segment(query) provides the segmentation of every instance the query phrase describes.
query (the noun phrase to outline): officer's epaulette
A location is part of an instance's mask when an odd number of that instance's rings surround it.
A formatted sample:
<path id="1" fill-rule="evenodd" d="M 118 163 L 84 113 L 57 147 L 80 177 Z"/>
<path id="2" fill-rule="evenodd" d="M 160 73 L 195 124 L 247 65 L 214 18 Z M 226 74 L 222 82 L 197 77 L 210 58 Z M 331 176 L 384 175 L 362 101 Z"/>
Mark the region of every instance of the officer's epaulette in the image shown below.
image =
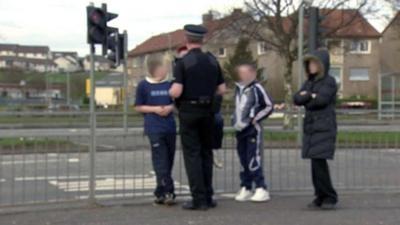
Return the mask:
<path id="1" fill-rule="evenodd" d="M 206 52 L 206 53 L 209 58 L 211 63 L 218 65 L 218 61 L 214 54 L 213 54 L 209 51 Z"/>

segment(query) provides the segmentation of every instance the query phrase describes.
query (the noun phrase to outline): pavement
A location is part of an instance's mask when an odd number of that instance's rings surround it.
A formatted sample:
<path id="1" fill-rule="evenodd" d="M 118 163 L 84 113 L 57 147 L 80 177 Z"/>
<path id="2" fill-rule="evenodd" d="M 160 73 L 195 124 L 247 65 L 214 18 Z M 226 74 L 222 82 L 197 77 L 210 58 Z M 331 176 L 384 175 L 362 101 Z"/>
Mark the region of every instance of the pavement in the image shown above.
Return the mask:
<path id="1" fill-rule="evenodd" d="M 101 207 L 85 207 L 65 209 L 45 209 L 37 211 L 22 213 L 0 213 L 0 225 L 126 225 L 221 225 L 400 225 L 400 194 L 383 194 L 369 193 L 367 194 L 346 194 L 342 195 L 337 209 L 333 211 L 309 210 L 304 206 L 312 199 L 307 195 L 273 195 L 273 199 L 267 203 L 237 203 L 229 199 L 220 200 L 217 208 L 207 211 L 195 212 L 182 210 L 179 205 L 171 207 L 153 206 L 150 202 L 138 203 L 113 204 Z"/>

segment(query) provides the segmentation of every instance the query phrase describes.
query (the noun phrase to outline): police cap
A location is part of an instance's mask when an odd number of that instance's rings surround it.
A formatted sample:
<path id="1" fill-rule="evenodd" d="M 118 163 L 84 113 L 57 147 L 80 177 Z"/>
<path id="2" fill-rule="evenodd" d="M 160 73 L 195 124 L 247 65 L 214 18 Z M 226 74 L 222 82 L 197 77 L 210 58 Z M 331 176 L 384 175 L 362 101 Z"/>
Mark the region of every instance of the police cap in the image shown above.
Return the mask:
<path id="1" fill-rule="evenodd" d="M 186 35 L 196 37 L 202 38 L 208 31 L 204 26 L 198 25 L 189 24 L 184 26 L 184 30 L 186 31 Z"/>

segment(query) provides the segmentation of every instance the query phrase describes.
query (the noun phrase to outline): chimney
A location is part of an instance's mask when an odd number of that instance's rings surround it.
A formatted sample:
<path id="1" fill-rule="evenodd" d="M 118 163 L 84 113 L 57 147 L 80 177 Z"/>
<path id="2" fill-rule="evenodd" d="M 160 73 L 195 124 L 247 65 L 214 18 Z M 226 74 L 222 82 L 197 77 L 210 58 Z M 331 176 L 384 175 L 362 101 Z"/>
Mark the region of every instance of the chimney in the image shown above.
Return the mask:
<path id="1" fill-rule="evenodd" d="M 202 15 L 202 20 L 203 24 L 206 24 L 213 21 L 214 17 L 212 13 L 212 11 L 211 11 L 207 12 L 208 13 Z"/>
<path id="2" fill-rule="evenodd" d="M 243 14 L 243 12 L 241 8 L 234 8 L 231 14 L 233 16 L 239 16 Z"/>

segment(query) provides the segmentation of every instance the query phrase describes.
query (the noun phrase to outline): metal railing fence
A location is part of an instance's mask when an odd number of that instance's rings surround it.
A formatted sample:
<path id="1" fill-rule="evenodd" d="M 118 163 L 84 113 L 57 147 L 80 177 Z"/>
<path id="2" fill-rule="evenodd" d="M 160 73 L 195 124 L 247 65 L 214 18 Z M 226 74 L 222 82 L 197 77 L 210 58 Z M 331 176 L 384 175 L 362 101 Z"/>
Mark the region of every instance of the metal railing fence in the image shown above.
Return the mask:
<path id="1" fill-rule="evenodd" d="M 0 140 L 0 207 L 57 202 L 82 201 L 88 200 L 91 179 L 95 179 L 96 187 L 94 191 L 96 200 L 131 199 L 138 199 L 151 196 L 155 185 L 155 177 L 152 167 L 148 141 L 141 128 L 130 128 L 127 134 L 122 129 L 108 128 L 99 129 L 96 136 L 95 169 L 95 177 L 90 177 L 90 156 L 89 149 L 90 137 L 88 129 L 76 130 L 68 128 L 62 129 L 45 128 L 47 129 L 22 129 L 2 130 Z M 339 190 L 365 190 L 388 191 L 400 189 L 400 122 L 396 120 L 390 120 L 390 123 L 379 123 L 371 122 L 361 126 L 362 123 L 344 123 L 339 126 L 336 157 L 334 161 L 330 162 L 334 183 Z M 265 124 L 263 161 L 265 176 L 270 190 L 274 192 L 285 191 L 295 192 L 312 190 L 309 161 L 301 159 L 300 147 L 297 142 L 297 130 L 283 130 L 271 120 Z M 224 195 L 235 193 L 239 188 L 239 176 L 240 166 L 236 152 L 235 132 L 229 126 L 226 130 L 221 155 L 224 165 L 223 169 L 214 169 L 214 187 L 217 194 Z M 189 189 L 185 172 L 179 136 L 173 174 L 178 195 L 189 195 Z M 341 120 L 349 120 L 351 116 L 360 121 L 376 121 L 368 119 L 375 116 L 376 112 L 350 112 L 342 116 Z"/>

